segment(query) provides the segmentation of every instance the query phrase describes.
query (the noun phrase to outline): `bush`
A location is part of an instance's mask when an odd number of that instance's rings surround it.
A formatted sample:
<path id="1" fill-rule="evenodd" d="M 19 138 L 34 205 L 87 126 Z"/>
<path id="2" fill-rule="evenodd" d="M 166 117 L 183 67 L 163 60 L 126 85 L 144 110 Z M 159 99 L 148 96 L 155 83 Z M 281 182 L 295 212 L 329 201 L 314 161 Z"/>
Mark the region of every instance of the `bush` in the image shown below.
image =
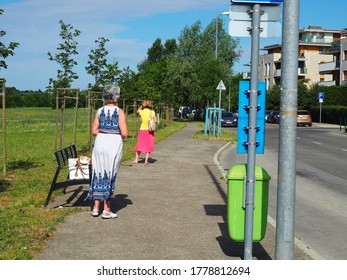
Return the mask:
<path id="1" fill-rule="evenodd" d="M 347 113 L 347 106 L 322 106 L 321 115 L 321 121 L 325 123 L 340 124 L 344 125 L 345 123 L 346 125 Z M 319 122 L 320 112 L 320 106 L 315 106 L 310 109 L 310 111 L 311 115 L 314 122 Z"/>

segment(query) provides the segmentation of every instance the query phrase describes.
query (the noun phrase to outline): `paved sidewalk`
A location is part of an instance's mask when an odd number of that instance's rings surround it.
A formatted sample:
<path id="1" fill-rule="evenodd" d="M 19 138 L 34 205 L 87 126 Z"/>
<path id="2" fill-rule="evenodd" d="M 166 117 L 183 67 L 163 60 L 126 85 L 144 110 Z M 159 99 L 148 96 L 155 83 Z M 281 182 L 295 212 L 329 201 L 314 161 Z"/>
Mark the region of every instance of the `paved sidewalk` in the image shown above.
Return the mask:
<path id="1" fill-rule="evenodd" d="M 129 161 L 122 164 L 116 187 L 116 195 L 112 202 L 112 210 L 118 214 L 118 219 L 104 220 L 100 217 L 94 218 L 89 214 L 90 206 L 84 199 L 87 188 L 78 192 L 78 188 L 71 188 L 69 192 L 56 198 L 48 207 L 82 207 L 86 210 L 68 217 L 58 228 L 56 234 L 36 258 L 42 260 L 188 260 L 225 260 L 234 259 L 239 260 L 243 258 L 243 243 L 235 243 L 228 236 L 226 214 L 227 182 L 223 177 L 216 161 L 218 154 L 227 143 L 220 141 L 208 141 L 192 139 L 193 132 L 201 128 L 190 122 L 185 128 L 155 146 L 155 151 L 151 156 L 150 165 L 146 167 L 141 163 L 134 165 Z M 269 223 L 264 241 L 254 243 L 253 250 L 254 259 L 275 259 L 275 230 Z M 295 259 L 311 259 L 304 252 L 297 248 Z"/>

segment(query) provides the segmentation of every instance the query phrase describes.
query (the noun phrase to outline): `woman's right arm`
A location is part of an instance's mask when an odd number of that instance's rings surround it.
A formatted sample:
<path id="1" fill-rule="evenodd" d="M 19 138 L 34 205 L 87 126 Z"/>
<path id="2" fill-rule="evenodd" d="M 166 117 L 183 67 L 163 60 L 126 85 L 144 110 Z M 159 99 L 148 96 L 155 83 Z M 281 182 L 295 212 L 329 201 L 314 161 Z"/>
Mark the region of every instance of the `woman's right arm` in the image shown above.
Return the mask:
<path id="1" fill-rule="evenodd" d="M 99 133 L 99 122 L 98 113 L 97 113 L 94 119 L 93 125 L 92 128 L 92 135 L 95 136 Z"/>

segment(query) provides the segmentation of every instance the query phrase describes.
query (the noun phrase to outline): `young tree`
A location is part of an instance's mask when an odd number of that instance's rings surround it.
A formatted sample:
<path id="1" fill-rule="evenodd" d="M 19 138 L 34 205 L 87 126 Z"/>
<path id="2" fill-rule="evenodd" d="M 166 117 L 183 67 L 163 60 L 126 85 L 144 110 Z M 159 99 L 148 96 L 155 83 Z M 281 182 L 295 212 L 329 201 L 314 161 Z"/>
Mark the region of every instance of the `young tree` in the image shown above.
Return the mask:
<path id="1" fill-rule="evenodd" d="M 79 36 L 81 32 L 78 30 L 73 28 L 73 26 L 69 24 L 65 24 L 62 19 L 59 22 L 61 29 L 60 34 L 59 34 L 63 41 L 57 48 L 58 53 L 54 55 L 50 52 L 48 52 L 49 60 L 55 61 L 60 65 L 62 69 L 57 69 L 57 79 L 50 78 L 49 83 L 51 85 L 53 85 L 53 88 L 67 88 L 71 87 L 72 82 L 79 77 L 73 70 L 73 67 L 78 64 L 72 57 L 78 55 L 77 47 L 78 43 L 75 38 Z"/>
<path id="2" fill-rule="evenodd" d="M 102 71 L 102 83 L 103 85 L 112 84 L 117 84 L 119 79 L 119 75 L 123 72 L 120 70 L 119 71 L 118 61 L 114 61 L 114 63 L 107 63 L 106 65 L 106 69 Z"/>
<path id="3" fill-rule="evenodd" d="M 0 40 L 0 71 L 1 69 L 2 68 L 7 69 L 7 64 L 5 61 L 5 59 L 9 56 L 13 56 L 14 54 L 14 49 L 18 47 L 19 45 L 19 43 L 15 42 L 10 42 L 8 46 L 7 46 L 2 42 Z M 6 35 L 6 32 L 2 30 L 0 30 L 0 38 Z M 4 11 L 3 9 L 0 9 L 0 15 L 2 15 Z"/>
<path id="4" fill-rule="evenodd" d="M 102 74 L 104 69 L 106 68 L 107 62 L 106 56 L 108 55 L 108 51 L 106 50 L 105 45 L 110 40 L 103 37 L 96 39 L 95 41 L 98 45 L 96 49 L 91 50 L 89 55 L 88 66 L 86 67 L 85 68 L 88 74 L 92 75 L 94 78 L 94 85 L 89 84 L 88 87 L 89 89 L 97 91 L 103 86 L 102 83 Z"/>

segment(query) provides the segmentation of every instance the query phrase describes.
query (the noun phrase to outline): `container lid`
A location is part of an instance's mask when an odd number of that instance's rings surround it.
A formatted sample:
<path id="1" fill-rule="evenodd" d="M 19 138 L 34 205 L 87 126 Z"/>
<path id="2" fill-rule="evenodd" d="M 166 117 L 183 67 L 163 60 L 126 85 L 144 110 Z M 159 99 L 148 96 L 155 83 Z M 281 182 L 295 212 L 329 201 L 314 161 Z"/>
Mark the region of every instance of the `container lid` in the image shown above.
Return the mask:
<path id="1" fill-rule="evenodd" d="M 233 179 L 242 180 L 246 177 L 247 173 L 246 164 L 238 164 L 240 165 L 235 165 L 230 168 L 227 175 L 227 179 Z M 257 181 L 267 181 L 271 179 L 270 175 L 267 172 L 267 171 L 260 166 L 258 165 L 256 165 L 255 170 L 255 177 Z"/>

